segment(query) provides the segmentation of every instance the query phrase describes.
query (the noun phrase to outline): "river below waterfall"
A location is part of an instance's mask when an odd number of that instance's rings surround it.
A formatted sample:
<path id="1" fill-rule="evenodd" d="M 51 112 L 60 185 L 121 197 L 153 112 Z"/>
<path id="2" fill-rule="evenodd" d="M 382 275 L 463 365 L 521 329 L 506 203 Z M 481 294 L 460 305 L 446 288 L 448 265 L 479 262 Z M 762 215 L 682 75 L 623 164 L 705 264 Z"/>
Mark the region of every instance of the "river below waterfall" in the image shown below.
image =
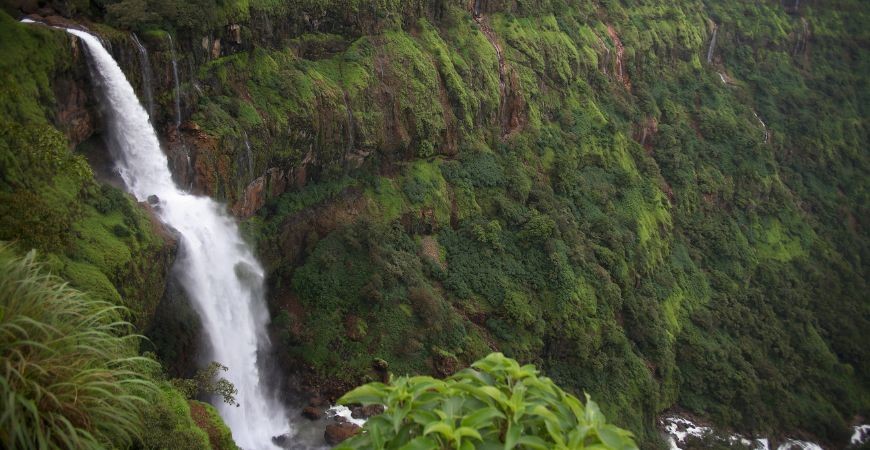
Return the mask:
<path id="1" fill-rule="evenodd" d="M 819 444 L 794 438 L 787 438 L 776 440 L 766 437 L 749 437 L 736 433 L 726 433 L 709 426 L 696 423 L 693 419 L 679 415 L 667 415 L 659 419 L 660 428 L 664 434 L 670 450 L 684 450 L 725 447 L 755 450 L 824 450 Z M 870 441 L 870 425 L 859 425 L 853 427 L 849 447 L 857 447 L 866 442 Z"/>

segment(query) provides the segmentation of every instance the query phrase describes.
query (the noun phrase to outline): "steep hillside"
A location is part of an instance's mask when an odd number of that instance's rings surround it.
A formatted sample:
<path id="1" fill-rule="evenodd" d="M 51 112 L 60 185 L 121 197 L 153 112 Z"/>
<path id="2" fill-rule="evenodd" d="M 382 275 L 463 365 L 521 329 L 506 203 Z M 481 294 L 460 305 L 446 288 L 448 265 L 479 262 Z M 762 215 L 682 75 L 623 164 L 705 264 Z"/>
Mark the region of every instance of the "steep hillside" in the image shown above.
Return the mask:
<path id="1" fill-rule="evenodd" d="M 494 350 L 533 364 L 573 393 L 590 392 L 615 423 L 633 430 L 648 447 L 657 443 L 656 416 L 677 407 L 727 427 L 768 434 L 805 433 L 840 447 L 855 416 L 870 416 L 870 357 L 864 336 L 870 327 L 867 217 L 870 10 L 860 0 L 783 2 L 777 1 L 485 1 L 211 1 L 103 0 L 58 3 L 51 12 L 8 0 L 10 11 L 66 16 L 103 34 L 146 103 L 149 97 L 177 179 L 197 192 L 223 199 L 240 219 L 268 269 L 276 359 L 310 386 L 333 395 L 374 377 L 372 358 L 385 360 L 393 373 L 448 375 Z M 82 74 L 48 78 L 69 48 L 55 32 L 29 30 L 27 39 L 43 39 L 29 50 L 19 40 L 0 39 L 7 55 L 18 55 L 37 76 L 11 81 L 29 90 L 0 90 L 2 96 L 22 95 L 26 106 Z M 7 153 L 40 135 L 79 136 L 38 112 L 9 110 Z M 32 219 L 51 228 L 30 237 L 32 225 L 2 223 L 0 239 L 16 238 L 51 250 L 60 261 L 96 263 L 95 258 L 59 250 L 75 243 L 40 243 L 76 226 Z M 144 229 L 143 211 L 129 205 L 100 212 L 113 241 L 134 238 L 116 234 L 114 219 Z M 185 325 L 154 334 L 161 355 L 184 354 L 169 337 Z M 99 129 L 70 140 L 98 161 Z M 77 217 L 50 202 L 45 213 L 87 222 L 89 206 Z M 40 203 L 59 198 L 35 187 Z M 152 241 L 135 233 L 137 249 Z M 67 163 L 88 172 L 77 156 Z M 17 29 L 5 18 L 1 32 Z M 77 171 L 57 167 L 63 178 Z M 68 192 L 58 180 L 50 189 Z"/>

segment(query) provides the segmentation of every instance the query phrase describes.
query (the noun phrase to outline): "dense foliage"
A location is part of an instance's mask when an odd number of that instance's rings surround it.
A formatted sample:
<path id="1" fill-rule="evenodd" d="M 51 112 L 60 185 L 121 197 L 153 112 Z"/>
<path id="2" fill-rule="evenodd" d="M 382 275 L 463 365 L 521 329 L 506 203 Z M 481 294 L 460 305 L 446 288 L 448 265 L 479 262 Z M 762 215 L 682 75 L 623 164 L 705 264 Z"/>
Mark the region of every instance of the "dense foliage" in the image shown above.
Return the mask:
<path id="1" fill-rule="evenodd" d="M 597 404 L 587 397 L 585 406 L 573 395 L 566 393 L 547 378 L 537 376 L 537 370 L 531 365 L 521 366 L 514 360 L 496 352 L 474 363 L 471 367 L 443 380 L 424 376 L 395 378 L 388 384 L 372 383 L 356 388 L 339 399 L 339 403 L 360 403 L 364 405 L 384 405 L 387 411 L 368 420 L 361 434 L 341 444 L 338 449 L 506 449 L 568 449 L 591 448 L 628 450 L 637 448 L 630 433 L 607 423 Z"/>
<path id="2" fill-rule="evenodd" d="M 67 1 L 97 21 L 137 32 L 150 50 L 160 114 L 154 119 L 170 143 L 192 153 L 195 190 L 228 200 L 236 211 L 261 209 L 244 224 L 268 268 L 274 336 L 280 358 L 312 379 L 346 387 L 372 379 L 371 356 L 385 359 L 397 373 L 448 375 L 495 350 L 539 367 L 570 393 L 590 392 L 614 422 L 635 432 L 641 444 L 656 443 L 655 415 L 675 405 L 747 433 L 807 432 L 832 442 L 843 442 L 846 425 L 857 415 L 870 417 L 870 350 L 863 342 L 870 325 L 868 224 L 870 12 L 861 0 L 812 1 L 614 0 L 485 1 L 201 0 L 180 5 L 172 0 Z M 46 30 L 24 30 L 2 14 L 0 111 L 15 119 L 1 125 L 0 236 L 49 252 L 53 269 L 78 287 L 147 312 L 146 301 L 128 299 L 156 284 L 137 263 L 152 259 L 158 241 L 128 197 L 93 182 L 82 160 L 66 151 L 47 110 L 52 98 L 50 73 L 70 69 L 62 39 Z M 176 37 L 185 125 L 178 138 L 172 125 L 174 92 L 167 32 Z M 141 89 L 138 61 L 124 63 L 127 35 L 97 23 L 111 38 L 128 75 Z M 185 359 L 180 338 L 160 337 L 157 353 Z"/>
<path id="3" fill-rule="evenodd" d="M 806 4 L 797 12 L 773 2 L 623 2 L 596 9 L 578 1 L 565 8 L 491 11 L 486 18 L 504 50 L 509 78 L 521 96 L 522 128 L 500 137 L 498 73 L 493 49 L 467 12 L 452 7 L 435 23 L 426 20 L 376 36 L 352 40 L 346 50 L 301 59 L 266 50 L 214 61 L 203 76 L 225 90 L 244 82 L 264 123 L 231 119 L 208 128 L 231 134 L 226 124 L 243 127 L 251 136 L 272 136 L 271 123 L 304 123 L 313 114 L 321 164 L 342 173 L 346 128 L 353 127 L 354 147 L 374 149 L 365 166 L 347 179 L 328 180 L 274 200 L 251 225 L 274 272 L 276 323 L 292 358 L 306 362 L 320 376 L 354 381 L 370 376 L 366 355 L 376 354 L 401 373 L 447 373 L 496 349 L 523 361 L 536 363 L 564 387 L 592 393 L 616 422 L 638 432 L 643 442 L 655 441 L 654 415 L 676 403 L 723 424 L 764 433 L 803 429 L 832 440 L 844 439 L 848 421 L 868 409 L 867 349 L 860 344 L 867 323 L 867 170 L 866 85 L 867 13 L 854 2 Z M 299 94 L 304 103 L 260 107 L 270 89 Z M 408 151 L 394 150 L 390 127 L 409 130 Z M 266 167 L 294 158 L 292 150 L 257 156 Z M 709 19 L 718 23 L 718 41 L 709 64 L 704 63 L 712 33 Z M 319 90 L 308 107 L 301 87 L 308 80 Z M 208 124 L 214 116 L 204 107 L 196 119 Z M 405 121 L 405 117 L 434 118 L 419 126 Z M 443 102 L 419 101 L 439 91 Z M 333 222 L 306 218 L 337 213 Z M 306 149 L 304 141 L 290 141 L 289 149 Z M 348 126 L 342 108 L 353 111 Z M 416 74 L 437 73 L 435 81 Z"/>
<path id="4" fill-rule="evenodd" d="M 2 373 L 0 380 L 0 441 L 4 448 L 99 448 L 129 445 L 143 434 L 142 412 L 158 388 L 143 372 L 142 367 L 155 362 L 134 356 L 139 337 L 129 334 L 130 324 L 119 320 L 119 307 L 105 302 L 91 300 L 41 270 L 36 263 L 33 251 L 24 258 L 16 258 L 4 244 L 0 249 L 0 361 Z"/>
<path id="5" fill-rule="evenodd" d="M 232 386 L 224 380 L 214 380 L 218 367 L 205 371 L 195 380 L 178 380 L 171 384 L 163 378 L 159 364 L 151 358 L 137 356 L 140 336 L 131 333 L 133 325 L 120 319 L 123 308 L 91 297 L 71 288 L 60 279 L 47 273 L 36 261 L 35 251 L 18 258 L 6 243 L 0 246 L 0 386 L 0 441 L 4 448 L 77 449 L 96 449 L 122 447 L 149 449 L 236 449 L 230 434 L 212 407 L 196 402 L 189 402 L 174 385 L 194 386 L 198 383 L 232 393 Z M 194 416 L 190 409 L 195 409 L 200 413 Z"/>

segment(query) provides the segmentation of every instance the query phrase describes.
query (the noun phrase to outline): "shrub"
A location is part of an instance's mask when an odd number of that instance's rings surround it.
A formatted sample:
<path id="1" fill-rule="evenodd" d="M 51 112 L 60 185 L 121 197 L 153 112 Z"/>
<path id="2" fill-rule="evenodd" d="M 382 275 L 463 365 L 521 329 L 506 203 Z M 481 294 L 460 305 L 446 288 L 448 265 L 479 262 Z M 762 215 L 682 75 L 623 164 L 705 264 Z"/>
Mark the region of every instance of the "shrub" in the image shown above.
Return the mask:
<path id="1" fill-rule="evenodd" d="M 394 378 L 390 384 L 372 383 L 357 388 L 339 399 L 339 403 L 383 404 L 387 407 L 384 413 L 369 420 L 360 434 L 343 443 L 338 449 L 374 448 L 381 449 L 491 449 L 559 449 L 578 448 L 637 449 L 631 433 L 607 423 L 595 402 L 588 398 L 585 406 L 573 395 L 564 392 L 548 378 L 538 376 L 538 371 L 531 365 L 520 366 L 515 360 L 493 353 L 464 370 L 444 380 L 423 376 Z"/>
<path id="2" fill-rule="evenodd" d="M 0 246 L 0 405 L 0 448 L 72 448 L 83 449 L 126 446 L 134 442 L 142 431 L 141 412 L 156 389 L 150 379 L 141 375 L 141 370 L 157 364 L 150 360 L 134 356 L 139 337 L 129 334 L 131 325 L 119 319 L 122 308 L 100 301 L 95 301 L 72 289 L 53 276 L 45 274 L 35 262 L 35 253 L 31 252 L 24 258 L 15 257 L 7 245 Z"/>

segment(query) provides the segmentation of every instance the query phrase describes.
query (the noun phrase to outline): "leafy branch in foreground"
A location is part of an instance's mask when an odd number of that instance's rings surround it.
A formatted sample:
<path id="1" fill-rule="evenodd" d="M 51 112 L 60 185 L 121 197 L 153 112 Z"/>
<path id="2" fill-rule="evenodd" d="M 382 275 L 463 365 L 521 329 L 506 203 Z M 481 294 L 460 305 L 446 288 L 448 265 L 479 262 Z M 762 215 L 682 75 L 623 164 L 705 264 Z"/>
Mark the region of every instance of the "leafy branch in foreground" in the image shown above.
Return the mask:
<path id="1" fill-rule="evenodd" d="M 234 385 L 228 380 L 222 377 L 218 378 L 219 371 L 228 371 L 227 367 L 213 360 L 209 365 L 202 369 L 198 370 L 192 379 L 175 379 L 171 380 L 171 384 L 188 398 L 192 399 L 201 394 L 208 395 L 215 395 L 220 397 L 224 403 L 231 405 L 238 406 L 235 396 L 238 392 Z"/>
<path id="2" fill-rule="evenodd" d="M 123 308 L 104 302 L 96 301 L 69 287 L 57 278 L 42 272 L 32 251 L 23 258 L 16 257 L 8 246 L 0 243 L 0 376 L 0 448 L 37 448 L 44 449 L 67 448 L 85 449 L 128 446 L 143 434 L 141 412 L 149 404 L 145 399 L 156 393 L 156 385 L 141 373 L 157 363 L 134 355 L 140 337 L 130 334 L 131 325 L 119 319 Z"/>
<path id="3" fill-rule="evenodd" d="M 465 370 L 443 380 L 425 376 L 395 378 L 390 384 L 372 383 L 357 388 L 340 398 L 338 403 L 384 404 L 387 411 L 368 420 L 360 434 L 342 443 L 337 449 L 375 448 L 380 449 L 564 449 L 636 449 L 632 434 L 606 422 L 596 403 L 587 396 L 585 405 L 576 397 L 563 391 L 548 378 L 539 376 L 533 365 L 520 366 L 516 361 L 494 352 Z"/>

